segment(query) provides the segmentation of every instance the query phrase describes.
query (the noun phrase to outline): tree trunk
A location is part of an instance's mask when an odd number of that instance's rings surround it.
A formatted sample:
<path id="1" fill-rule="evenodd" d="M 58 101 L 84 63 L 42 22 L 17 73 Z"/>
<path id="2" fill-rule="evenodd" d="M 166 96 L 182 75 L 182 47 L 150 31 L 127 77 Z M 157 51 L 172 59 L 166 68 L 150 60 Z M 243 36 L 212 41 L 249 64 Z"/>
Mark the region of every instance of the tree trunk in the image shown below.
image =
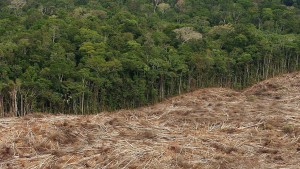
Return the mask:
<path id="1" fill-rule="evenodd" d="M 84 98 L 85 96 L 83 91 L 81 101 L 81 113 L 84 114 Z"/>
<path id="2" fill-rule="evenodd" d="M 191 73 L 188 73 L 188 86 L 187 91 L 190 92 L 192 87 L 191 85 L 192 85 L 191 81 L 192 83 L 192 77 Z"/>
<path id="3" fill-rule="evenodd" d="M 296 70 L 298 70 L 299 66 L 298 68 L 299 64 L 299 54 L 297 54 L 296 57 Z"/>
<path id="4" fill-rule="evenodd" d="M 178 91 L 179 95 L 181 94 L 182 80 L 182 75 L 180 75 L 179 80 L 179 87 Z"/>
<path id="5" fill-rule="evenodd" d="M 20 103 L 21 101 L 20 110 L 20 115 L 23 116 L 25 115 L 24 110 L 24 101 L 22 93 L 21 96 L 20 95 L 21 99 Z"/>
<path id="6" fill-rule="evenodd" d="M 0 117 L 4 117 L 4 107 L 3 100 L 3 96 L 0 92 Z"/>
<path id="7" fill-rule="evenodd" d="M 153 12 L 155 13 L 159 3 L 160 3 L 160 0 L 154 0 L 153 3 L 154 4 L 154 8 Z"/>
<path id="8" fill-rule="evenodd" d="M 85 97 L 85 93 L 83 90 L 81 98 L 81 107 L 80 105 L 81 109 L 81 113 L 84 114 L 84 107 Z M 86 87 L 86 83 L 84 77 L 82 80 L 83 87 L 85 88 Z"/>
<path id="9" fill-rule="evenodd" d="M 9 92 L 11 99 L 11 106 L 10 111 L 12 115 L 18 116 L 18 112 L 17 97 L 17 88 L 15 85 L 12 90 L 12 91 Z"/>
<path id="10" fill-rule="evenodd" d="M 162 100 L 164 97 L 164 80 L 163 75 L 160 75 L 160 99 Z"/>

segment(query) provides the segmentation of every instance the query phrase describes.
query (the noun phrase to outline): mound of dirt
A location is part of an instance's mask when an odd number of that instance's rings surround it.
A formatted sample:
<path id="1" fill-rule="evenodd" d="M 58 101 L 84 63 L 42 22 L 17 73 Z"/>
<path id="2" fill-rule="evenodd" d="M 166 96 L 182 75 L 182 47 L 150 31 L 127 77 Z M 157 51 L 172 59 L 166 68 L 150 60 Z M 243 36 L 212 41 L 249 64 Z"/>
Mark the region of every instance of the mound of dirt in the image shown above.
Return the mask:
<path id="1" fill-rule="evenodd" d="M 293 73 L 264 81 L 242 92 L 237 92 L 229 89 L 219 88 L 202 89 L 191 93 L 172 98 L 156 105 L 132 110 L 123 110 L 116 112 L 106 112 L 95 115 L 83 116 L 77 116 L 61 115 L 57 116 L 36 114 L 20 118 L 6 118 L 0 119 L 0 168 L 127 168 L 149 168 L 153 169 L 170 168 L 266 168 L 299 168 L 300 158 L 300 73 Z"/>

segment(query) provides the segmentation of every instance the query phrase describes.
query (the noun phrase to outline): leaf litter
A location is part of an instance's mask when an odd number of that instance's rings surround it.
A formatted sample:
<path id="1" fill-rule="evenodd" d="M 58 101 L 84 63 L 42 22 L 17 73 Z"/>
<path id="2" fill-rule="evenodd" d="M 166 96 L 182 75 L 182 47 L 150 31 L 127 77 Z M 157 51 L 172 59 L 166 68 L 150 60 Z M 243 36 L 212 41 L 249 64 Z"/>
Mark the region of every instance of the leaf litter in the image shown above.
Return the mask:
<path id="1" fill-rule="evenodd" d="M 205 168 L 209 169 L 220 168 L 299 168 L 300 160 L 300 73 L 292 73 L 264 81 L 241 92 L 222 88 L 211 88 L 203 89 L 168 99 L 161 103 L 152 106 L 129 110 L 122 110 L 115 112 L 105 112 L 94 115 L 81 116 L 77 115 L 55 115 L 36 113 L 20 118 L 0 118 L 0 168 L 56 169 L 61 168 L 71 169 L 76 168 L 100 168 L 105 169 L 122 168 L 127 169 L 196 168 Z"/>

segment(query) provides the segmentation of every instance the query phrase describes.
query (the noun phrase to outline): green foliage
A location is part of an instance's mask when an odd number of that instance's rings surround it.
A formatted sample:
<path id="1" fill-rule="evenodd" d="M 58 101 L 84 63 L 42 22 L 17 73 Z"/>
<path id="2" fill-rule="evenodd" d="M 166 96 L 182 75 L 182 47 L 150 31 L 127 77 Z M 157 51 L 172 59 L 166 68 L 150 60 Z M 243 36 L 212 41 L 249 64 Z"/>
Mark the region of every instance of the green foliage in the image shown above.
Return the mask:
<path id="1" fill-rule="evenodd" d="M 201 87 L 220 86 L 243 88 L 263 79 L 282 73 L 299 70 L 300 42 L 300 0 L 264 1 L 240 0 L 222 0 L 218 1 L 204 0 L 153 1 L 145 0 L 46 0 L 35 1 L 31 0 L 0 1 L 0 94 L 4 101 L 4 110 L 10 113 L 14 98 L 20 115 L 35 111 L 57 112 L 83 114 L 115 109 L 136 107 L 157 102 L 167 97 L 175 95 Z"/>

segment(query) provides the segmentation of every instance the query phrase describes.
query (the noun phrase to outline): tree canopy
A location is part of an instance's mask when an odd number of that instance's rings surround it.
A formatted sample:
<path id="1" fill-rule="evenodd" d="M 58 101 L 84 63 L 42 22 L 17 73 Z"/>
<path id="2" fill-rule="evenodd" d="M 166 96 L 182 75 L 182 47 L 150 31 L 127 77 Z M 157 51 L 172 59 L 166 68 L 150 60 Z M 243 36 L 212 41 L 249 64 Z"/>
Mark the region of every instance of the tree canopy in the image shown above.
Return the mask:
<path id="1" fill-rule="evenodd" d="M 281 73 L 299 70 L 300 40 L 300 0 L 218 0 L 114 0 L 1 0 L 0 5 L 0 112 L 2 116 L 23 115 L 32 112 L 70 113 L 79 114 L 96 113 L 101 111 L 135 107 L 154 103 L 165 98 L 202 87 L 217 86 L 224 86 L 240 89 L 256 82 Z"/>

